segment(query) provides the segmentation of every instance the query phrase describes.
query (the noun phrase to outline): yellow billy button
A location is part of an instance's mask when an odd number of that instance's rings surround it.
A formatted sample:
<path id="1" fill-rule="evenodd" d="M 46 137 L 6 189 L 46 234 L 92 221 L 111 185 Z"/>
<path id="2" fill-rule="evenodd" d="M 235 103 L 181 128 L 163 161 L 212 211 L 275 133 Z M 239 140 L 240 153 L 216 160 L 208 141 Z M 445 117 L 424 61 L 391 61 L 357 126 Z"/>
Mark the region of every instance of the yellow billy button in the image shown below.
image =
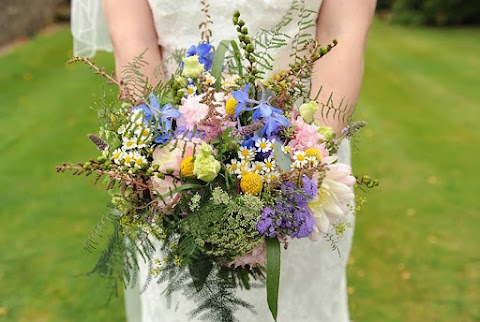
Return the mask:
<path id="1" fill-rule="evenodd" d="M 256 195 L 258 195 L 261 191 L 263 186 L 263 182 L 262 178 L 259 174 L 255 173 L 246 173 L 242 178 L 240 182 L 240 187 L 243 192 L 247 194 Z"/>
<path id="2" fill-rule="evenodd" d="M 230 115 L 234 115 L 235 113 L 236 108 L 238 104 L 238 102 L 235 98 L 231 97 L 233 98 L 228 99 L 226 103 L 226 112 Z"/>
<path id="3" fill-rule="evenodd" d="M 305 151 L 306 156 L 309 157 L 314 157 L 320 162 L 322 159 L 322 154 L 320 150 L 312 147 L 306 150 Z"/>
<path id="4" fill-rule="evenodd" d="M 181 174 L 186 177 L 192 177 L 194 176 L 193 171 L 194 169 L 194 165 L 193 156 L 186 156 L 182 161 L 180 166 Z"/>

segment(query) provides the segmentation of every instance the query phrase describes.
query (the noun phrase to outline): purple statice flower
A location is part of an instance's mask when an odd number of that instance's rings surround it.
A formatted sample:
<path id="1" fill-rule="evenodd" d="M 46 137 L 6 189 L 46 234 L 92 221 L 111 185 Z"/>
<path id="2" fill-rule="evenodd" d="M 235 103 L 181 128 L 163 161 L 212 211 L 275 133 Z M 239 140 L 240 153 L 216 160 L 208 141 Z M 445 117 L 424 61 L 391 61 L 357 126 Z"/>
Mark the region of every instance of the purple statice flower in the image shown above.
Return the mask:
<path id="1" fill-rule="evenodd" d="M 203 64 L 206 71 L 207 71 L 211 70 L 214 54 L 212 50 L 212 45 L 207 43 L 204 43 L 197 46 L 193 45 L 187 50 L 186 55 L 188 57 L 195 55 L 198 55 L 198 59 L 199 63 Z"/>
<path id="2" fill-rule="evenodd" d="M 304 175 L 303 174 L 302 180 L 303 188 L 306 194 L 311 198 L 313 198 L 317 195 L 318 191 L 318 187 L 316 182 L 314 179 L 310 179 L 308 176 Z"/>
<path id="3" fill-rule="evenodd" d="M 278 235 L 285 236 L 289 236 L 293 238 L 303 238 L 308 236 L 313 233 L 315 222 L 313 217 L 308 207 L 308 202 L 313 198 L 302 187 L 298 187 L 290 182 L 284 182 L 280 188 L 281 193 L 277 198 L 274 208 L 266 207 L 263 209 L 262 214 L 257 224 L 257 230 L 260 234 L 271 238 Z M 309 185 L 309 189 L 313 188 Z"/>

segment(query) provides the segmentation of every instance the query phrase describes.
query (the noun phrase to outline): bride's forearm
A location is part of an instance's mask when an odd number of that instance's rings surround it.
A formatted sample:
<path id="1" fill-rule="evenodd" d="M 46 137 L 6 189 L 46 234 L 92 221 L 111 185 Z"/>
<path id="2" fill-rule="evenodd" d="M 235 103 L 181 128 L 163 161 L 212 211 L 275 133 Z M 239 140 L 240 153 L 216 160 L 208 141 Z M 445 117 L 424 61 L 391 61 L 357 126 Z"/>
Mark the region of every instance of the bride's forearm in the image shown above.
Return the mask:
<path id="1" fill-rule="evenodd" d="M 327 103 L 331 95 L 333 105 L 338 107 L 342 101 L 342 110 L 348 105 L 348 113 L 352 113 L 358 98 L 363 76 L 364 66 L 364 52 L 368 30 L 370 25 L 375 7 L 376 0 L 324 0 L 317 21 L 317 38 L 323 46 L 331 43 L 333 39 L 337 39 L 338 45 L 329 53 L 318 61 L 314 67 L 314 73 L 312 79 L 312 96 L 315 97 L 321 87 L 321 94 L 316 100 L 321 103 Z M 338 135 L 344 125 L 341 119 L 331 114 L 327 117 L 319 112 L 316 118 L 323 124 L 331 125 Z"/>
<path id="2" fill-rule="evenodd" d="M 117 78 L 122 78 L 122 71 L 127 64 L 132 62 L 133 58 L 138 56 L 144 51 L 143 60 L 149 63 L 139 70 L 148 80 L 150 84 L 155 85 L 160 81 L 166 80 L 162 68 L 158 68 L 161 64 L 161 53 L 155 28 L 152 14 L 149 6 L 147 0 L 102 0 L 103 8 L 113 46 L 115 59 Z M 134 93 L 137 95 L 141 95 L 145 93 Z"/>

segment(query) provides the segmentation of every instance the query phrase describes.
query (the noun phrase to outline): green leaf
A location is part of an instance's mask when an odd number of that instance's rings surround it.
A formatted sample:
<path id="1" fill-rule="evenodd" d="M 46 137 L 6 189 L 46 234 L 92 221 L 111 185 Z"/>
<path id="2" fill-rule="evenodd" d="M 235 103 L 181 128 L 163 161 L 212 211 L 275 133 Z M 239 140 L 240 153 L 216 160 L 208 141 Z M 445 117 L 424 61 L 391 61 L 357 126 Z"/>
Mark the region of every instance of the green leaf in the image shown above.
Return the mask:
<path id="1" fill-rule="evenodd" d="M 233 51 L 234 59 L 236 60 L 239 74 L 240 78 L 243 78 L 242 56 L 242 55 L 239 49 L 238 45 L 234 39 L 233 41 L 232 39 L 231 44 Z"/>
<path id="2" fill-rule="evenodd" d="M 211 74 L 217 81 L 215 82 L 215 86 L 214 86 L 217 91 L 221 91 L 221 77 L 222 71 L 224 64 L 225 55 L 230 43 L 228 40 L 224 40 L 222 41 L 221 41 L 217 48 L 216 47 L 214 58 L 212 63 Z"/>
<path id="3" fill-rule="evenodd" d="M 282 171 L 289 171 L 291 168 L 292 162 L 289 154 L 282 151 L 282 145 L 279 141 L 275 141 L 274 144 L 274 151 L 273 151 L 275 159 L 277 160 L 278 165 Z"/>
<path id="4" fill-rule="evenodd" d="M 275 321 L 277 321 L 278 305 L 279 279 L 280 281 L 280 244 L 277 238 L 266 238 L 266 244 L 267 266 L 267 300 L 269 308 Z"/>
<path id="5" fill-rule="evenodd" d="M 201 259 L 193 262 L 189 264 L 188 268 L 194 285 L 197 292 L 201 291 L 210 273 L 213 268 L 213 264 L 210 260 L 206 258 Z"/>

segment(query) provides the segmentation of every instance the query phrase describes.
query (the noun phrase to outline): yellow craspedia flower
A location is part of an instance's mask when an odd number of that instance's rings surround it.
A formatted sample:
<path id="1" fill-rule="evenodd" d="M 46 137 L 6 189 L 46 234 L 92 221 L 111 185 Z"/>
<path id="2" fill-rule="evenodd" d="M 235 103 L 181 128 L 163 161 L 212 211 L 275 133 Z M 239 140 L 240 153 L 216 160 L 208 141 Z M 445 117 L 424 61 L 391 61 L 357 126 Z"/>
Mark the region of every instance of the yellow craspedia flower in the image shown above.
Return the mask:
<path id="1" fill-rule="evenodd" d="M 231 97 L 233 98 L 228 99 L 226 103 L 226 108 L 225 106 L 226 112 L 230 115 L 234 115 L 235 113 L 236 108 L 238 104 L 238 102 L 235 98 Z"/>
<path id="2" fill-rule="evenodd" d="M 180 170 L 181 170 L 181 174 L 186 177 L 190 177 L 194 176 L 193 172 L 194 168 L 193 156 L 187 156 L 181 161 Z"/>
<path id="3" fill-rule="evenodd" d="M 315 148 L 311 147 L 313 148 L 307 148 L 309 149 L 305 150 L 305 153 L 307 157 L 314 157 L 319 161 L 323 160 L 322 159 L 322 153 L 319 149 Z"/>
<path id="4" fill-rule="evenodd" d="M 262 178 L 259 174 L 255 173 L 246 173 L 242 178 L 240 182 L 240 187 L 243 192 L 247 194 L 256 195 L 258 195 L 261 191 L 263 186 L 263 182 Z"/>

